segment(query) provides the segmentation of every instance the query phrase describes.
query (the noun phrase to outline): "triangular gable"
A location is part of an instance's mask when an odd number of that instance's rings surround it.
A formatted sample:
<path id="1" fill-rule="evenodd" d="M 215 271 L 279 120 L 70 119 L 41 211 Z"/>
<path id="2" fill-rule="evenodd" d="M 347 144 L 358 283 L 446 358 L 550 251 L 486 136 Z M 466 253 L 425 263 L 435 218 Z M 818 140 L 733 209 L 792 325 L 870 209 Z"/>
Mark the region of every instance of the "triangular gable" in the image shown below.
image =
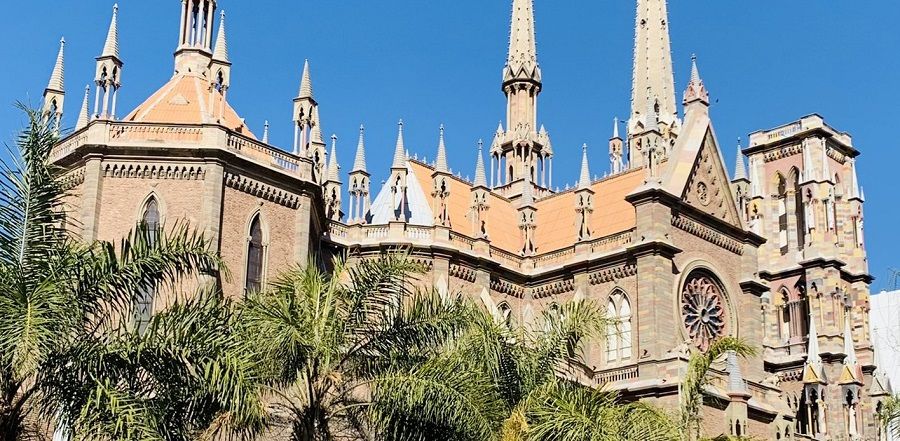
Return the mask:
<path id="1" fill-rule="evenodd" d="M 839 380 L 839 384 L 843 385 L 856 384 L 863 384 L 861 377 L 861 373 L 856 373 L 854 367 L 843 365 L 841 375 Z"/>
<path id="2" fill-rule="evenodd" d="M 808 364 L 804 366 L 803 377 L 803 383 L 808 384 L 825 384 L 826 382 L 823 374 L 820 370 L 815 368 L 812 365 Z"/>
<path id="3" fill-rule="evenodd" d="M 738 227 L 743 227 L 731 190 L 729 176 L 706 108 L 693 108 L 686 114 L 683 129 L 677 140 L 669 159 L 663 181 L 664 188 L 671 194 L 681 197 L 684 202 Z"/>

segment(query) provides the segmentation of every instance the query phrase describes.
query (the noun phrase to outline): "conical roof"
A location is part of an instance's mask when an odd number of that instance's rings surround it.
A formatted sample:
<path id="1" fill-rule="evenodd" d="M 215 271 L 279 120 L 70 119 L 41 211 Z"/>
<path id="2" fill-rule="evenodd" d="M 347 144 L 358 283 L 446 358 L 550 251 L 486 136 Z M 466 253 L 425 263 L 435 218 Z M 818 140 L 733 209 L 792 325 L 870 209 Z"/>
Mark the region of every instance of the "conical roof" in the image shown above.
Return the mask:
<path id="1" fill-rule="evenodd" d="M 440 127 L 439 143 L 435 163 L 435 171 L 442 173 L 449 173 L 449 169 L 448 165 L 447 154 L 444 137 L 444 127 L 442 124 Z"/>
<path id="2" fill-rule="evenodd" d="M 60 45 L 55 65 L 48 84 L 47 89 L 58 92 L 65 92 L 64 83 L 64 60 L 65 40 L 63 37 L 60 41 Z"/>
<path id="3" fill-rule="evenodd" d="M 590 189 L 592 183 L 590 175 L 587 150 L 588 149 L 587 144 L 583 144 L 582 149 L 582 159 L 580 175 L 578 186 L 578 190 L 586 189 Z"/>
<path id="4" fill-rule="evenodd" d="M 736 161 L 734 176 L 734 180 L 748 180 L 747 175 L 745 162 L 740 139 L 738 139 L 738 144 L 737 148 Z"/>
<path id="5" fill-rule="evenodd" d="M 365 145 L 365 129 L 363 125 L 360 125 L 359 134 L 359 139 L 355 157 L 354 165 L 351 172 L 367 172 L 366 162 Z"/>
<path id="6" fill-rule="evenodd" d="M 304 63 L 303 71 L 302 75 L 301 82 L 298 94 L 298 98 L 306 98 L 313 99 L 313 90 L 311 82 L 311 78 L 309 62 L 307 58 Z"/>
<path id="7" fill-rule="evenodd" d="M 392 163 L 392 169 L 406 169 L 405 163 L 407 158 L 404 140 L 403 131 L 403 123 L 402 118 L 398 124 L 398 136 Z"/>
<path id="8" fill-rule="evenodd" d="M 225 15 L 225 11 L 222 11 L 220 17 L 220 22 L 215 46 L 213 56 L 213 60 L 221 61 L 226 63 L 230 62 L 228 52 L 228 47 L 226 38 Z"/>
<path id="9" fill-rule="evenodd" d="M 89 124 L 89 105 L 90 85 L 85 86 L 85 91 L 84 98 L 82 104 L 77 122 L 75 128 L 76 131 L 81 129 L 85 127 Z"/>
<path id="10" fill-rule="evenodd" d="M 475 178 L 473 184 L 474 187 L 487 187 L 487 180 L 485 170 L 485 165 L 483 155 L 483 140 L 479 139 L 478 144 L 478 153 L 476 165 Z"/>
<path id="11" fill-rule="evenodd" d="M 113 8 L 113 13 L 107 37 L 104 46 L 103 51 L 100 58 L 114 58 L 119 59 L 118 28 L 117 22 L 118 8 L 118 4 L 115 4 Z"/>
<path id="12" fill-rule="evenodd" d="M 333 134 L 331 138 L 332 142 L 328 167 L 328 180 L 332 182 L 341 182 L 340 179 L 339 170 L 340 168 L 338 163 L 336 150 L 337 136 Z"/>

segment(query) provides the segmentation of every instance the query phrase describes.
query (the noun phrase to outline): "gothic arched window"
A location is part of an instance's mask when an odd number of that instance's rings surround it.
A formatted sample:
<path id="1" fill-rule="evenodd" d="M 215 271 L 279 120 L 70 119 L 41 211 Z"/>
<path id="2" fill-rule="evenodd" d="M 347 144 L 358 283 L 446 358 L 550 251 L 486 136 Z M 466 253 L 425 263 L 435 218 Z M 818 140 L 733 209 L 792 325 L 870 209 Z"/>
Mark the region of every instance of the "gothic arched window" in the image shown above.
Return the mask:
<path id="1" fill-rule="evenodd" d="M 606 338 L 607 340 L 607 361 L 626 360 L 630 359 L 632 355 L 632 308 L 627 296 L 620 290 L 616 290 L 610 296 L 607 306 L 607 318 L 614 321 L 607 326 Z"/>
<path id="2" fill-rule="evenodd" d="M 148 285 L 140 288 L 134 305 L 136 329 L 141 333 L 145 331 L 150 322 L 152 315 L 153 307 L 153 303 L 157 293 L 157 287 L 154 285 Z M 145 203 L 141 219 L 140 227 L 146 235 L 148 241 L 152 246 L 157 241 L 160 224 L 160 219 L 159 204 L 156 198 L 152 196 Z"/>
<path id="3" fill-rule="evenodd" d="M 778 200 L 778 241 L 782 256 L 783 255 L 787 254 L 789 245 L 788 238 L 788 223 L 787 214 L 788 210 L 787 189 L 787 182 L 783 175 L 777 173 L 775 180 L 775 196 Z"/>
<path id="4" fill-rule="evenodd" d="M 261 220 L 258 213 L 251 222 L 246 266 L 246 273 L 245 290 L 248 292 L 257 292 L 261 290 L 262 286 L 264 255 L 264 249 Z"/>
<path id="5" fill-rule="evenodd" d="M 803 200 L 803 193 L 800 187 L 800 173 L 798 169 L 792 168 L 790 176 L 791 180 L 790 184 L 791 186 L 790 192 L 794 200 L 793 201 L 794 214 L 796 225 L 796 230 L 798 249 L 803 249 L 805 245 L 806 225 L 806 218 Z"/>

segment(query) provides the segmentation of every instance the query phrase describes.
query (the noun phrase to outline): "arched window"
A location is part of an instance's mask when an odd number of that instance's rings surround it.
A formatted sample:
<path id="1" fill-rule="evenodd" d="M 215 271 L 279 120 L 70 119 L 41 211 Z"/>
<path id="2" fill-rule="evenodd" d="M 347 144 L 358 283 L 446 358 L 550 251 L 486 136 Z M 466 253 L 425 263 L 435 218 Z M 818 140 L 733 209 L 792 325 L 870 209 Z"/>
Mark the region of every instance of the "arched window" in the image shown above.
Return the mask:
<path id="1" fill-rule="evenodd" d="M 264 255 L 264 249 L 260 216 L 257 214 L 251 222 L 246 266 L 246 275 L 245 288 L 246 292 L 257 292 L 261 290 L 262 286 Z"/>
<path id="2" fill-rule="evenodd" d="M 803 249 L 805 245 L 806 225 L 806 220 L 805 209 L 803 201 L 803 193 L 800 187 L 800 172 L 795 167 L 791 171 L 791 191 L 793 198 L 794 208 L 795 214 L 796 230 L 798 249 Z"/>
<path id="3" fill-rule="evenodd" d="M 632 308 L 630 302 L 625 294 L 620 290 L 616 290 L 610 296 L 607 306 L 607 318 L 614 321 L 607 326 L 606 338 L 607 342 L 607 362 L 629 360 L 632 356 Z"/>
<path id="4" fill-rule="evenodd" d="M 134 310 L 135 312 L 135 326 L 139 333 L 143 333 L 149 324 L 152 316 L 154 299 L 157 293 L 157 287 L 153 285 L 141 287 L 135 300 Z M 160 219 L 159 204 L 156 198 L 151 196 L 145 204 L 141 219 L 140 227 L 144 232 L 148 241 L 152 246 L 158 240 L 158 231 L 160 227 Z"/>
<path id="5" fill-rule="evenodd" d="M 506 326 L 511 327 L 512 325 L 512 312 L 511 308 L 508 303 L 502 302 L 497 308 L 499 315 L 499 317 L 503 322 Z"/>

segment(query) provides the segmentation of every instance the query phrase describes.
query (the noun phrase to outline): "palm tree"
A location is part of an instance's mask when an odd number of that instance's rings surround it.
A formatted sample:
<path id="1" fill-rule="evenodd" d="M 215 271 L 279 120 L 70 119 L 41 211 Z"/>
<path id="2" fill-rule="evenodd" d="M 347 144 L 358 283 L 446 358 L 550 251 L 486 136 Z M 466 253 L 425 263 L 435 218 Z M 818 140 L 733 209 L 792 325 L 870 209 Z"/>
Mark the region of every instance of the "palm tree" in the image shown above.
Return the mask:
<path id="1" fill-rule="evenodd" d="M 900 437 L 900 395 L 896 395 L 890 397 L 883 402 L 882 403 L 881 408 L 877 416 L 882 425 L 884 431 L 893 435 L 893 436 Z"/>
<path id="2" fill-rule="evenodd" d="M 664 413 L 642 404 L 623 404 L 613 394 L 577 385 L 562 378 L 561 368 L 572 359 L 579 360 L 585 343 L 602 332 L 611 322 L 603 316 L 602 310 L 587 302 L 572 302 L 560 308 L 545 311 L 536 325 L 512 327 L 483 310 L 475 314 L 466 333 L 439 355 L 414 368 L 383 377 L 375 389 L 374 419 L 386 439 L 410 441 L 439 440 L 493 440 L 504 441 L 549 440 L 666 440 L 676 439 L 672 432 L 674 425 Z"/>
<path id="3" fill-rule="evenodd" d="M 324 271 L 314 264 L 289 271 L 277 279 L 268 290 L 250 294 L 243 304 L 244 336 L 259 362 L 263 377 L 271 392 L 271 408 L 275 425 L 285 425 L 294 441 L 315 441 L 368 438 L 374 433 L 368 419 L 373 389 L 377 391 L 382 379 L 394 372 L 427 363 L 441 345 L 463 328 L 468 317 L 468 307 L 457 298 L 445 298 L 434 292 L 412 289 L 411 277 L 422 272 L 421 267 L 402 255 L 390 254 L 383 257 L 362 260 L 350 266 L 337 261 L 331 271 Z"/>
<path id="4" fill-rule="evenodd" d="M 720 339 L 711 344 L 706 352 L 697 352 L 692 355 L 689 361 L 686 375 L 681 387 L 681 428 L 684 440 L 700 439 L 702 418 L 701 417 L 703 390 L 709 381 L 709 371 L 714 362 L 730 352 L 734 352 L 741 357 L 751 357 L 756 354 L 756 350 L 741 339 L 729 336 Z"/>
<path id="5" fill-rule="evenodd" d="M 72 349 L 86 340 L 102 339 L 114 321 L 128 315 L 142 288 L 149 286 L 171 286 L 179 277 L 200 274 L 216 274 L 221 262 L 202 237 L 182 227 L 169 234 L 156 235 L 150 240 L 151 232 L 140 228 L 124 239 L 118 247 L 102 242 L 82 244 L 72 238 L 66 228 L 67 220 L 63 204 L 66 192 L 58 178 L 61 171 L 50 162 L 50 153 L 58 138 L 54 125 L 45 114 L 19 105 L 28 117 L 28 125 L 18 137 L 16 159 L 0 164 L 0 441 L 24 439 L 28 434 L 41 429 L 27 423 L 28 418 L 42 412 L 45 419 L 55 417 L 64 405 L 49 398 L 62 395 L 45 388 L 43 370 L 51 361 L 57 365 L 68 362 L 59 358 L 63 354 L 73 354 Z M 65 421 L 73 421 L 72 416 L 62 416 Z"/>

